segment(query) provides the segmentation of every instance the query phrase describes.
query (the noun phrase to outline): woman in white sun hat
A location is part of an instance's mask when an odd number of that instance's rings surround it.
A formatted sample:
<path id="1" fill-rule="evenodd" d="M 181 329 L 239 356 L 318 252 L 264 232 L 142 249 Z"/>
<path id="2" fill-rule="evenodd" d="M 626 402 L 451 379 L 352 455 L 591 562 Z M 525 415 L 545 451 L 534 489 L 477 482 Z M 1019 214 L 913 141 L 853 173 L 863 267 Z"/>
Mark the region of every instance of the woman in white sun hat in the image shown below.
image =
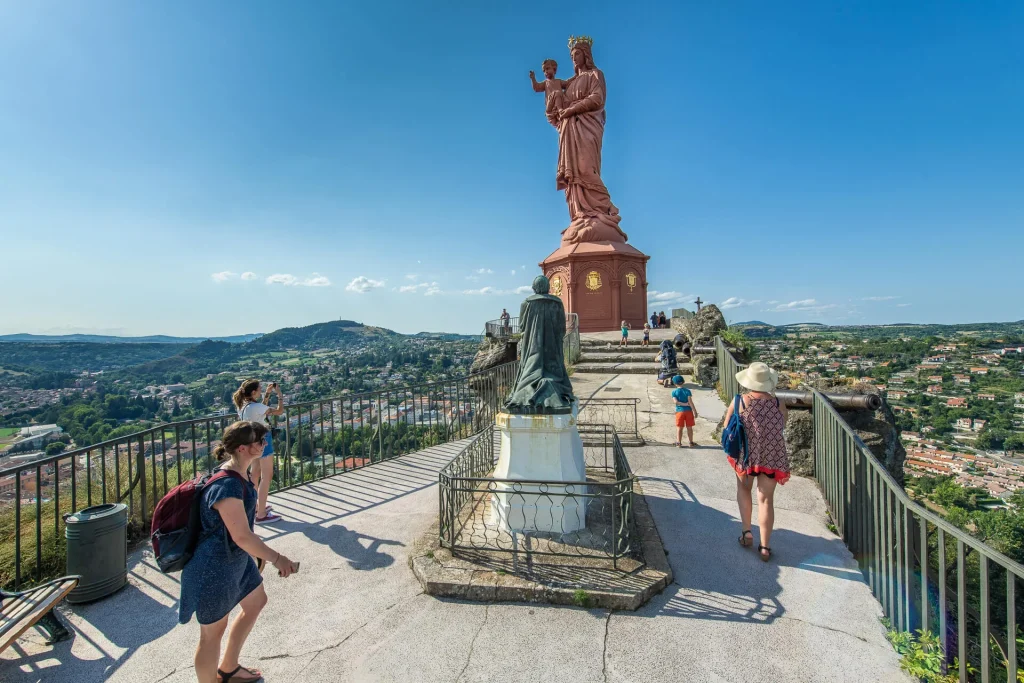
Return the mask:
<path id="1" fill-rule="evenodd" d="M 790 477 L 790 464 L 784 436 L 787 412 L 773 393 L 778 381 L 778 373 L 761 362 L 755 362 L 736 375 L 737 382 L 749 392 L 741 396 L 739 405 L 740 421 L 745 432 L 748 451 L 742 463 L 731 457 L 727 458 L 737 474 L 737 499 L 743 529 L 738 542 L 748 548 L 753 542 L 751 527 L 753 482 L 757 480 L 760 543 L 758 549 L 761 559 L 767 562 L 771 557 L 770 539 L 774 523 L 774 494 L 776 486 L 785 484 Z M 735 402 L 730 402 L 723 424 L 728 424 L 732 416 Z"/>

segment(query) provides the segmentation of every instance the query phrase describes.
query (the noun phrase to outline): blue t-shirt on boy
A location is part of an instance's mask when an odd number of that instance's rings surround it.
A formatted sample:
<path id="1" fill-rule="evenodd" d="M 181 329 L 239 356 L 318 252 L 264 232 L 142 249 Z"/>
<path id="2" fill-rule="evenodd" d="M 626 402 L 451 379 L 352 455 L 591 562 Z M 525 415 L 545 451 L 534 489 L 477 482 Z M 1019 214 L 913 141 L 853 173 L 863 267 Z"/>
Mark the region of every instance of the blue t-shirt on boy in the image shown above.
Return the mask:
<path id="1" fill-rule="evenodd" d="M 676 400 L 682 402 L 686 402 L 690 400 L 692 395 L 691 391 L 680 386 L 671 392 L 671 396 Z M 690 406 L 683 406 L 676 404 L 676 412 L 691 411 Z"/>

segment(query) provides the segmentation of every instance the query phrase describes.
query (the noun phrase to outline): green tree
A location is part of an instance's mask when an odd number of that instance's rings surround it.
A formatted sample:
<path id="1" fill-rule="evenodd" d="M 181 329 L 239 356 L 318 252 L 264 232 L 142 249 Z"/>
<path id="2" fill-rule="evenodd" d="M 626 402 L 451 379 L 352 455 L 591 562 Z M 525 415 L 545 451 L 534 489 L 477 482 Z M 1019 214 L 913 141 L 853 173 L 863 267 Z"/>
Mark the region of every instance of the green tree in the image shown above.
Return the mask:
<path id="1" fill-rule="evenodd" d="M 45 449 L 45 454 L 48 456 L 56 455 L 64 451 L 66 447 L 66 443 L 59 441 L 55 441 L 48 444 Z"/>

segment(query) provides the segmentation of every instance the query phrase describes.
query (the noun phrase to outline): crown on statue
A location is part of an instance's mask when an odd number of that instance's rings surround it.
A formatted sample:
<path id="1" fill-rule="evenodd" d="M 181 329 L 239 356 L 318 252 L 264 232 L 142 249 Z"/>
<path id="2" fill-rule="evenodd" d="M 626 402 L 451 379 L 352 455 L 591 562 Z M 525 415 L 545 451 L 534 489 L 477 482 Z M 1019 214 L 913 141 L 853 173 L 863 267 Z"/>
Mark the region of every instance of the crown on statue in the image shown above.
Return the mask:
<path id="1" fill-rule="evenodd" d="M 571 35 L 568 40 L 568 48 L 571 53 L 574 48 L 579 45 L 585 45 L 588 47 L 592 47 L 594 40 L 589 36 L 575 36 Z"/>

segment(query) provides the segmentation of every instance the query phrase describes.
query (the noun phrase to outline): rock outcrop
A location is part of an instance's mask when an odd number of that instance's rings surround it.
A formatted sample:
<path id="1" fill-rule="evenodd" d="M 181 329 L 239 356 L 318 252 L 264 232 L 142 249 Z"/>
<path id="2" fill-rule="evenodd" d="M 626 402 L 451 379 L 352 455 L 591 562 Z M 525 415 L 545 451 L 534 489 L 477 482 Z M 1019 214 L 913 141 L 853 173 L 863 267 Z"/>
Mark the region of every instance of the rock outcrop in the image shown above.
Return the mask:
<path id="1" fill-rule="evenodd" d="M 720 332 L 726 330 L 727 326 L 723 315 L 717 306 L 710 304 L 705 306 L 690 319 L 686 320 L 673 319 L 673 326 L 681 332 L 692 345 L 709 345 Z"/>
<path id="2" fill-rule="evenodd" d="M 698 345 L 705 346 L 713 344 L 715 337 L 722 331 L 727 329 L 724 317 L 716 305 L 709 304 L 696 313 L 693 318 L 688 319 L 672 318 L 672 328 L 679 331 L 686 348 Z M 710 388 L 714 387 L 719 379 L 719 372 L 717 366 L 717 360 L 714 354 L 700 354 L 691 357 L 695 381 L 703 387 Z"/>
<path id="3" fill-rule="evenodd" d="M 498 379 L 489 375 L 477 375 L 490 369 L 517 360 L 518 344 L 516 340 L 485 337 L 481 343 L 470 369 L 469 385 L 480 397 L 482 405 L 497 405 L 498 397 L 507 395 L 511 387 L 499 383 Z M 493 420 L 493 415 L 486 411 L 478 411 L 474 417 L 474 426 L 476 430 L 482 429 Z M 511 376 L 507 381 L 514 382 L 515 378 Z"/>
<path id="4" fill-rule="evenodd" d="M 882 407 L 876 411 L 857 410 L 839 411 L 841 416 L 857 434 L 876 457 L 881 461 L 892 476 L 899 482 L 903 482 L 903 463 L 907 454 L 899 439 L 895 416 L 887 403 L 883 400 Z M 815 476 L 813 418 L 810 410 L 790 410 L 785 433 L 793 473 L 805 476 Z M 866 384 L 851 385 L 820 380 L 813 385 L 819 391 L 842 394 L 878 394 L 877 388 Z"/>
<path id="5" fill-rule="evenodd" d="M 695 381 L 703 387 L 707 388 L 711 388 L 715 387 L 719 379 L 719 372 L 715 355 L 711 354 L 701 354 L 692 356 L 691 361 Z"/>

